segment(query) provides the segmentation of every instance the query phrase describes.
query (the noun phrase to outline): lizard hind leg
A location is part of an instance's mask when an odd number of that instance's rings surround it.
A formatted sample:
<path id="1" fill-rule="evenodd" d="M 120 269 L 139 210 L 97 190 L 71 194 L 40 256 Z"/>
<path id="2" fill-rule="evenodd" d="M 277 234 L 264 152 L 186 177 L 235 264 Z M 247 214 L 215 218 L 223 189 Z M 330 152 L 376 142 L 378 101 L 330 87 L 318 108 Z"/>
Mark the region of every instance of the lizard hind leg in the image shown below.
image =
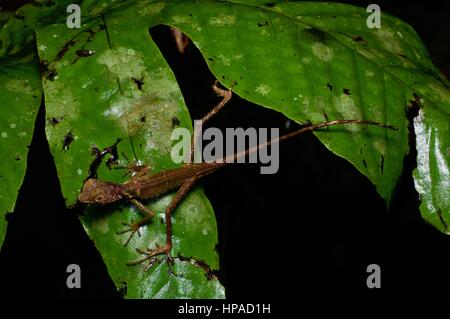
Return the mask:
<path id="1" fill-rule="evenodd" d="M 155 257 L 164 254 L 166 255 L 166 259 L 169 263 L 169 271 L 173 276 L 173 272 L 171 271 L 170 264 L 173 264 L 173 259 L 171 255 L 172 245 L 172 226 L 171 215 L 178 205 L 184 198 L 195 183 L 197 176 L 193 176 L 185 181 L 178 190 L 175 196 L 171 202 L 168 206 L 165 211 L 166 235 L 166 244 L 162 246 L 157 244 L 155 248 L 142 250 L 136 249 L 138 253 L 144 255 L 144 257 L 135 261 L 128 263 L 129 266 L 137 265 L 142 263 L 148 260 L 153 264 L 154 264 Z M 150 266 L 145 268 L 147 270 L 152 266 Z"/>

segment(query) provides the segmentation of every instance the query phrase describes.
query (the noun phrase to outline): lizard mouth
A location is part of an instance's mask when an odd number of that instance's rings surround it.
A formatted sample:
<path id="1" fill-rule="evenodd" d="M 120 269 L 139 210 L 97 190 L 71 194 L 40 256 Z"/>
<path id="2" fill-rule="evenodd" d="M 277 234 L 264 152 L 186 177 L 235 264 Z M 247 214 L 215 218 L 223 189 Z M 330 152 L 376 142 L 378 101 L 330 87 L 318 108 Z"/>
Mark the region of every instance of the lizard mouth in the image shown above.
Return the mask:
<path id="1" fill-rule="evenodd" d="M 86 204 L 92 203 L 94 202 L 90 200 L 89 197 L 88 197 L 85 195 L 81 193 L 80 194 L 78 197 L 79 202 L 84 203 L 88 203 Z"/>

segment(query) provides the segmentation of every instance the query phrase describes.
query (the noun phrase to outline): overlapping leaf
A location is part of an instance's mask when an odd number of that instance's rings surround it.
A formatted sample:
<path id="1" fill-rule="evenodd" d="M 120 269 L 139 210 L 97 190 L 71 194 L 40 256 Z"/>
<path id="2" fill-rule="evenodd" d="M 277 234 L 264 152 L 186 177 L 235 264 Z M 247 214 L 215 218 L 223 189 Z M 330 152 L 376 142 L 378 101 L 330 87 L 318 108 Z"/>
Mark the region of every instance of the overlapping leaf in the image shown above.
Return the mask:
<path id="1" fill-rule="evenodd" d="M 37 32 L 37 40 L 40 57 L 47 69 L 43 79 L 48 121 L 53 124 L 47 126 L 46 131 L 52 153 L 57 167 L 63 193 L 69 205 L 75 202 L 93 159 L 90 154 L 93 145 L 103 148 L 111 145 L 119 138 L 124 140 L 117 146 L 121 165 L 133 164 L 133 160 L 150 165 L 153 171 L 175 167 L 170 156 L 172 130 L 178 125 L 191 128 L 190 118 L 175 79 L 158 49 L 148 35 L 148 19 L 137 16 L 133 6 L 102 17 L 98 16 L 85 21 L 85 27 L 80 30 L 67 30 L 66 24 L 53 24 Z M 217 242 L 217 230 L 212 208 L 200 189 L 195 189 L 183 202 L 174 215 L 174 247 L 172 252 L 175 257 L 175 271 L 181 271 L 180 277 L 170 277 L 158 266 L 144 274 L 145 264 L 134 267 L 126 266 L 127 262 L 141 258 L 136 249 L 154 248 L 158 244 L 163 245 L 165 240 L 165 227 L 162 221 L 165 209 L 173 195 L 165 196 L 150 206 L 158 215 L 152 223 L 141 230 L 141 236 L 133 238 L 127 248 L 123 247 L 128 235 L 116 235 L 124 227 L 121 223 L 139 220 L 140 215 L 134 207 L 128 204 L 103 208 L 90 207 L 81 220 L 88 234 L 92 238 L 107 264 L 110 275 L 119 288 L 127 287 L 125 295 L 130 298 L 155 297 L 190 297 L 217 298 L 224 297 L 223 289 L 216 278 L 208 279 L 208 272 L 218 268 L 218 258 L 215 249 Z M 103 165 L 98 173 L 100 178 L 122 183 L 124 171 L 109 170 Z M 153 284 L 163 279 L 170 280 L 157 292 Z M 131 37 L 128 29 L 131 15 L 135 32 Z M 88 55 L 80 54 L 80 50 L 91 51 Z"/>
<path id="2" fill-rule="evenodd" d="M 446 234 L 450 234 L 450 127 L 450 92 L 438 89 L 440 84 L 430 82 L 425 84 L 424 90 L 429 90 L 429 95 L 433 93 L 439 104 L 433 104 L 430 100 L 423 98 L 420 99 L 421 108 L 418 115 L 414 120 L 414 128 L 416 136 L 417 160 L 417 168 L 414 172 L 415 186 L 421 198 L 420 210 L 424 219 Z"/>
<path id="3" fill-rule="evenodd" d="M 428 124 L 438 131 L 445 130 L 449 110 L 448 81 L 433 65 L 423 44 L 410 26 L 382 12 L 382 28 L 369 29 L 366 22 L 369 14 L 362 8 L 339 4 L 304 2 L 300 3 L 273 1 L 222 1 L 220 2 L 182 2 L 165 6 L 161 14 L 167 24 L 179 27 L 191 37 L 202 52 L 214 74 L 228 83 L 236 80 L 238 84 L 235 90 L 243 97 L 258 104 L 275 109 L 300 122 L 307 120 L 315 122 L 339 118 L 365 118 L 396 126 L 400 129 L 394 132 L 377 128 L 349 126 L 316 133 L 320 140 L 333 152 L 347 159 L 374 183 L 379 193 L 389 203 L 402 169 L 403 159 L 408 150 L 406 111 L 411 100 L 418 96 L 429 101 L 429 108 L 439 110 L 445 114 L 444 121 Z M 427 189 L 445 202 L 442 215 L 448 217 L 448 196 L 443 184 L 436 188 L 435 180 L 427 179 Z M 441 133 L 435 142 L 441 150 L 446 150 L 448 146 Z M 448 170 L 447 162 L 441 162 L 440 167 Z M 427 220 L 430 215 L 423 213 Z M 431 192 L 423 200 L 431 197 Z M 430 172 L 423 172 L 427 177 Z"/>
<path id="4" fill-rule="evenodd" d="M 422 198 L 421 210 L 425 218 L 446 233 L 449 220 L 448 173 L 448 125 L 450 98 L 448 92 L 449 84 L 429 60 L 426 50 L 412 28 L 399 20 L 383 13 L 381 29 L 368 29 L 366 22 L 368 14 L 365 9 L 335 3 L 267 1 L 211 1 L 158 1 L 120 2 L 86 1 L 82 4 L 83 26 L 80 30 L 67 30 L 62 18 L 64 5 L 41 9 L 32 21 L 44 24 L 52 19 L 59 22 L 38 31 L 38 48 L 41 59 L 49 65 L 44 83 L 47 107 L 52 125 L 47 127 L 47 134 L 56 163 L 63 191 L 68 203 L 73 203 L 81 186 L 91 159 L 88 155 L 92 144 L 102 147 L 110 145 L 119 137 L 126 137 L 119 149 L 131 160 L 136 152 L 138 159 L 151 164 L 156 171 L 173 166 L 168 155 L 169 143 L 167 138 L 172 128 L 170 118 L 175 115 L 183 126 L 190 127 L 190 121 L 174 79 L 148 34 L 148 28 L 161 23 L 177 27 L 187 34 L 200 49 L 213 73 L 225 84 L 237 83 L 234 90 L 245 99 L 281 112 L 293 120 L 318 122 L 330 119 L 368 119 L 397 126 L 399 131 L 353 125 L 329 129 L 315 134 L 334 153 L 345 158 L 373 182 L 380 195 L 389 203 L 402 169 L 403 159 L 408 150 L 406 109 L 417 96 L 424 101 L 421 112 L 415 122 L 418 156 L 418 169 L 415 175 L 416 187 Z M 120 222 L 134 217 L 137 213 L 129 206 L 118 206 L 112 209 L 89 211 L 83 219 L 85 227 L 104 257 L 113 278 L 118 286 L 126 280 L 130 297 L 174 297 L 175 287 L 180 287 L 181 296 L 202 296 L 193 292 L 195 288 L 175 280 L 164 281 L 160 268 L 155 268 L 148 276 L 125 268 L 121 258 L 128 259 L 136 255 L 130 250 L 118 249 L 122 239 L 114 235 Z M 176 253 L 205 261 L 212 268 L 217 268 L 217 257 L 212 250 L 216 242 L 216 231 L 211 209 L 200 190 L 196 190 L 177 211 L 175 218 Z M 32 42 L 32 34 L 12 32 L 21 29 L 17 20 L 2 30 L 2 37 L 7 45 L 0 48 L 3 55 L 18 52 L 15 43 L 26 44 Z M 163 235 L 163 224 L 156 220 L 131 247 L 152 244 Z M 121 180 L 118 172 L 109 171 L 103 167 L 99 175 L 116 182 Z M 212 287 L 205 296 L 223 296 L 223 291 L 212 283 L 204 281 Z M 93 50 L 95 54 L 88 57 L 78 57 L 75 50 Z M 169 197 L 157 201 L 154 209 L 161 212 Z M 191 232 L 186 230 L 193 225 L 203 225 Z M 136 80 L 145 82 L 141 90 L 137 87 Z M 186 262 L 178 260 L 177 268 L 186 266 Z M 160 289 L 149 288 L 156 280 Z M 185 238 L 195 233 L 188 245 Z M 202 242 L 200 233 L 208 239 Z M 190 220 L 194 216 L 202 220 Z"/>
<path id="5" fill-rule="evenodd" d="M 42 93 L 36 57 L 32 54 L 19 59 L 4 59 L 0 60 L 1 67 L 0 72 L 0 151 L 2 162 L 0 169 L 0 247 L 3 242 L 7 225 L 5 216 L 8 212 L 12 212 L 14 209 L 18 192 L 24 178 L 26 169 L 28 149 L 32 139 L 34 123 L 41 101 L 41 97 Z"/>

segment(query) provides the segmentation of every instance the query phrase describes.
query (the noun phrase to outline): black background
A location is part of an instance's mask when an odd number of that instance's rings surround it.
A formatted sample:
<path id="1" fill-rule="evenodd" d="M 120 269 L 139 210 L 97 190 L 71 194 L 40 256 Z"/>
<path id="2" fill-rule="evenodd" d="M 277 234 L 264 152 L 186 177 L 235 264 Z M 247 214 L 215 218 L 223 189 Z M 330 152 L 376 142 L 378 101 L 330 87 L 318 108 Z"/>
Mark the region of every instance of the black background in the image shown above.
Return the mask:
<path id="1" fill-rule="evenodd" d="M 216 213 L 219 230 L 220 280 L 225 286 L 228 298 L 252 298 L 345 297 L 368 298 L 401 297 L 449 297 L 450 239 L 423 221 L 418 210 L 419 202 L 410 173 L 415 165 L 415 152 L 405 159 L 405 169 L 389 211 L 371 183 L 347 162 L 326 150 L 313 135 L 308 134 L 280 144 L 280 171 L 275 175 L 259 175 L 259 165 L 242 164 L 230 165 L 201 181 Z M 93 243 L 86 236 L 74 212 L 65 208 L 54 165 L 44 133 L 45 114 L 42 106 L 36 122 L 35 133 L 30 148 L 26 177 L 19 194 L 15 212 L 8 215 L 9 224 L 5 241 L 0 254 L 0 280 L 1 294 L 6 297 L 57 298 L 120 298 Z M 177 53 L 167 28 L 158 26 L 150 32 L 174 70 L 193 119 L 200 119 L 217 101 L 210 87 L 214 80 L 200 54 L 192 45 L 183 57 Z M 408 22 L 415 28 L 429 50 L 434 62 L 448 77 L 450 28 L 449 3 L 416 4 L 377 0 L 382 9 Z M 281 133 L 291 131 L 284 128 L 286 119 L 282 114 L 253 105 L 234 96 L 232 102 L 207 125 L 218 127 L 280 127 Z M 380 264 L 382 272 L 382 289 L 369 290 L 366 285 L 366 267 L 371 263 Z M 80 265 L 82 270 L 82 288 L 69 290 L 66 286 L 66 266 L 73 263 Z M 372 1 L 352 1 L 358 5 L 366 7 Z M 2 4 L 2 8 L 11 9 L 11 5 Z"/>

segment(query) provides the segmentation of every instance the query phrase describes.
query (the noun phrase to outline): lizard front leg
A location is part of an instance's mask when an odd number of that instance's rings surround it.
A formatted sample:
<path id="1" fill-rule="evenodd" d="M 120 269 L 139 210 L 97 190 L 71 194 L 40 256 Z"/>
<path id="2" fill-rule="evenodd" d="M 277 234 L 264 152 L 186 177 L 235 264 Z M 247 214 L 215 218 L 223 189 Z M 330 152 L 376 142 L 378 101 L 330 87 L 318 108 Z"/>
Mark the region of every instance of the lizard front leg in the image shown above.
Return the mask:
<path id="1" fill-rule="evenodd" d="M 232 88 L 236 82 L 233 83 L 231 87 L 227 90 L 222 89 L 218 87 L 218 81 L 216 80 L 212 88 L 215 93 L 223 99 L 213 108 L 205 115 L 200 120 L 201 125 L 205 124 L 209 120 L 214 116 L 231 100 L 232 96 Z M 194 134 L 191 141 L 191 151 L 190 156 L 192 162 L 194 159 L 195 146 L 199 136 L 200 132 L 194 129 Z"/>

